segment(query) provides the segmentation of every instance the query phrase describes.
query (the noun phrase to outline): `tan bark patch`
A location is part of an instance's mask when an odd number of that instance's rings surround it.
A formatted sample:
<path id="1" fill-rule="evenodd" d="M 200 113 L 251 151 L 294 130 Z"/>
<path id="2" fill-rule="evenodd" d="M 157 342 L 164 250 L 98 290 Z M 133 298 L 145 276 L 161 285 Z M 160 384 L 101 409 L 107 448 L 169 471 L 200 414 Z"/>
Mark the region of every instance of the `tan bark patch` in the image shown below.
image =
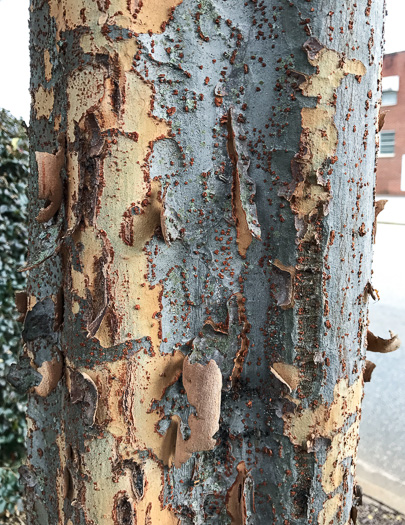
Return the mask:
<path id="1" fill-rule="evenodd" d="M 114 315 L 116 322 L 112 331 L 108 325 L 109 320 L 107 315 L 95 335 L 103 346 L 107 347 L 129 338 L 128 334 L 135 338 L 151 337 L 155 349 L 159 346 L 159 323 L 155 316 L 160 310 L 159 298 L 162 289 L 159 285 L 151 287 L 147 281 L 148 268 L 147 255 L 143 250 L 145 243 L 151 239 L 156 228 L 160 223 L 161 203 L 159 182 L 148 181 L 147 159 L 153 142 L 160 138 L 168 136 L 170 129 L 168 125 L 151 114 L 152 87 L 133 71 L 125 75 L 125 88 L 126 98 L 123 106 L 121 127 L 126 133 L 138 133 L 138 140 L 120 135 L 109 148 L 109 153 L 102 162 L 102 169 L 104 186 L 99 196 L 96 234 L 97 230 L 104 231 L 115 255 L 109 268 L 110 280 L 110 289 L 114 291 Z M 70 84 L 70 96 L 76 100 L 69 116 L 71 138 L 73 138 L 75 121 L 82 120 L 94 103 L 93 113 L 97 118 L 102 130 L 112 123 L 116 125 L 116 118 L 108 104 L 102 105 L 99 101 L 109 101 L 105 93 L 109 90 L 104 83 L 104 73 L 97 71 L 98 79 L 88 97 L 86 93 L 89 71 L 84 70 L 76 75 Z M 69 189 L 68 204 L 70 228 L 75 226 L 74 207 L 79 198 L 79 166 L 76 154 L 70 154 L 68 158 Z M 88 282 L 75 280 L 78 295 L 85 297 L 84 285 L 94 289 L 94 276 L 88 275 Z M 141 208 L 141 214 L 134 216 L 117 230 L 116 224 L 135 206 Z M 82 239 L 84 232 L 80 232 L 77 242 L 89 247 L 89 257 L 93 255 L 94 242 Z M 134 239 L 133 243 L 126 241 L 127 237 Z M 124 240 L 121 234 L 124 228 Z"/>
<path id="2" fill-rule="evenodd" d="M 54 103 L 54 91 L 52 87 L 48 90 L 40 86 L 37 90 L 33 92 L 33 104 L 36 114 L 36 119 L 44 118 L 49 119 L 53 109 Z"/>
<path id="3" fill-rule="evenodd" d="M 52 78 L 52 64 L 50 60 L 50 54 L 48 49 L 47 48 L 44 52 L 44 58 L 45 78 L 48 83 Z"/>
<path id="4" fill-rule="evenodd" d="M 62 31 L 70 30 L 90 24 L 94 21 L 99 22 L 91 28 L 93 33 L 100 32 L 104 24 L 115 25 L 135 33 L 146 33 L 150 31 L 157 34 L 162 33 L 173 9 L 178 5 L 182 3 L 182 0 L 151 0 L 140 4 L 140 8 L 134 7 L 132 1 L 124 0 L 111 0 L 106 9 L 100 9 L 96 1 L 78 0 L 74 2 L 70 0 L 62 0 L 58 2 L 50 2 L 50 15 L 55 18 L 57 26 L 57 32 L 56 39 L 60 41 L 60 35 Z"/>
<path id="5" fill-rule="evenodd" d="M 191 432 L 190 436 L 188 440 L 184 440 L 181 433 L 180 424 L 178 428 L 174 464 L 178 468 L 191 457 L 192 453 L 201 451 L 214 449 L 216 441 L 212 437 L 219 429 L 219 422 L 221 403 L 222 375 L 218 366 L 213 359 L 206 366 L 198 363 L 192 364 L 187 357 L 183 365 L 183 382 L 189 403 L 196 408 L 197 415 L 191 414 L 188 419 L 188 422 Z"/>
<path id="6" fill-rule="evenodd" d="M 69 108 L 67 114 L 67 137 L 68 143 L 73 143 L 75 139 L 75 124 L 78 124 L 89 110 L 98 106 L 105 94 L 104 84 L 106 75 L 106 71 L 99 67 L 97 68 L 88 66 L 76 71 L 72 72 L 67 81 L 67 98 L 69 102 Z"/>
<path id="7" fill-rule="evenodd" d="M 289 437 L 292 443 L 305 447 L 310 451 L 316 438 L 321 437 L 332 440 L 327 452 L 326 460 L 322 468 L 322 482 L 325 492 L 329 493 L 336 489 L 342 483 L 346 468 L 342 462 L 347 458 L 352 458 L 349 469 L 353 472 L 356 452 L 360 414 L 361 399 L 363 391 L 363 381 L 361 377 L 349 387 L 347 380 L 341 379 L 336 385 L 334 391 L 334 400 L 330 406 L 321 404 L 314 410 L 307 408 L 301 411 L 297 408 L 294 413 L 287 413 L 283 415 L 284 425 L 284 434 Z M 343 429 L 354 416 L 354 420 L 347 431 Z"/>
<path id="8" fill-rule="evenodd" d="M 181 374 L 184 355 L 180 352 L 162 355 L 156 354 L 152 356 L 145 352 L 140 351 L 129 359 L 106 364 L 93 370 L 83 369 L 92 379 L 97 386 L 99 394 L 99 401 L 96 416 L 96 423 L 106 429 L 116 438 L 120 438 L 121 446 L 121 453 L 125 450 L 149 450 L 165 464 L 170 464 L 174 453 L 175 437 L 175 424 L 163 437 L 156 429 L 162 417 L 161 412 L 153 410 L 152 405 L 163 397 L 165 390 L 179 378 Z M 122 391 L 122 383 L 127 385 L 125 395 Z"/>
<path id="9" fill-rule="evenodd" d="M 334 519 L 337 513 L 342 506 L 343 499 L 341 494 L 337 494 L 331 498 L 326 500 L 321 511 L 318 516 L 318 525 L 329 525 Z"/>
<path id="10" fill-rule="evenodd" d="M 299 236 L 303 242 L 309 241 L 316 233 L 310 219 L 320 213 L 325 215 L 330 198 L 328 186 L 324 180 L 322 167 L 326 161 L 332 160 L 337 148 L 337 130 L 334 120 L 336 112 L 336 90 L 346 75 L 353 74 L 359 79 L 366 71 L 365 67 L 359 60 L 348 60 L 336 51 L 325 48 L 316 38 L 310 37 L 304 45 L 309 63 L 317 68 L 315 74 L 311 75 L 296 74 L 300 79 L 304 78 L 299 87 L 304 97 L 317 97 L 317 105 L 313 108 L 303 108 L 301 112 L 302 129 L 299 152 L 295 156 L 291 163 L 291 168 L 294 181 L 289 191 L 283 194 L 290 202 L 293 212 L 297 215 Z"/>
<path id="11" fill-rule="evenodd" d="M 130 495 L 134 502 L 137 524 L 152 524 L 179 525 L 179 521 L 171 509 L 163 507 L 163 484 L 164 472 L 162 467 L 152 459 L 140 459 L 131 451 L 130 457 L 141 465 L 144 473 L 145 481 L 145 487 L 143 496 L 139 501 L 133 491 L 130 472 L 126 470 L 119 476 L 115 475 L 112 463 L 117 458 L 113 452 L 116 448 L 115 438 L 106 431 L 103 439 L 93 441 L 90 450 L 83 455 L 83 463 L 82 470 L 86 497 L 84 503 L 84 511 L 87 519 L 92 521 L 98 525 L 109 525 L 113 524 L 114 503 L 118 496 L 123 493 Z M 95 480 L 102 480 L 102 491 L 99 483 Z"/>

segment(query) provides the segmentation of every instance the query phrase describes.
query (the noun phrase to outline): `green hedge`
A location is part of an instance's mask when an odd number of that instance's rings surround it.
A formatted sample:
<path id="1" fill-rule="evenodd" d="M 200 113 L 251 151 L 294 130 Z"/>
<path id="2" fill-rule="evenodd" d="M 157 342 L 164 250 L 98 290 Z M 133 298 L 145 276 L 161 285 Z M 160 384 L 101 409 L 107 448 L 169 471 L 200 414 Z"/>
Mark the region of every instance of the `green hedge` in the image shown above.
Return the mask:
<path id="1" fill-rule="evenodd" d="M 18 483 L 18 468 L 24 459 L 25 451 L 24 443 L 26 427 L 25 418 L 25 399 L 13 390 L 6 380 L 6 376 L 11 363 L 16 362 L 21 346 L 21 324 L 16 321 L 18 314 L 15 308 L 14 299 L 14 292 L 25 288 L 25 274 L 17 271 L 24 263 L 27 247 L 27 202 L 26 190 L 28 174 L 28 140 L 24 122 L 13 117 L 6 110 L 0 110 L 0 281 L 0 523 L 9 523 L 21 505 L 21 489 Z"/>

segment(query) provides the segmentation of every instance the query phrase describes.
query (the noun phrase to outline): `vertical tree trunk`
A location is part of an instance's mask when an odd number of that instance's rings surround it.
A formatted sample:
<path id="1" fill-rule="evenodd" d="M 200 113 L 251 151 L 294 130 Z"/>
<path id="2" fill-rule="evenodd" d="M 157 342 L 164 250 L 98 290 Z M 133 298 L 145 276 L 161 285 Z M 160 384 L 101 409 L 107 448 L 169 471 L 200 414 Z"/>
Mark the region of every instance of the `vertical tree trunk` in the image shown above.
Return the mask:
<path id="1" fill-rule="evenodd" d="M 288 524 L 349 524 L 355 485 L 355 462 L 361 406 L 374 215 L 373 193 L 384 1 L 289 0 L 31 0 L 32 113 L 31 124 L 31 237 L 28 306 L 24 330 L 26 355 L 34 368 L 28 414 L 29 465 L 22 472 L 27 486 L 28 524 Z"/>

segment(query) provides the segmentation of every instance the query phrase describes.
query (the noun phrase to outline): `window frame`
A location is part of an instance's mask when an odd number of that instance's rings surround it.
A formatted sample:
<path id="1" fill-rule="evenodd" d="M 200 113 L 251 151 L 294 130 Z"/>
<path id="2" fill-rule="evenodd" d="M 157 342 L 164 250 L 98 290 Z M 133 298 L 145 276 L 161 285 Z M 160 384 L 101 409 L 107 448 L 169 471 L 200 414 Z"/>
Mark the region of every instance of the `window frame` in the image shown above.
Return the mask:
<path id="1" fill-rule="evenodd" d="M 379 132 L 379 146 L 378 157 L 381 158 L 390 158 L 395 157 L 395 134 L 396 134 L 395 130 L 386 130 Z M 393 134 L 392 147 L 393 149 L 392 153 L 383 153 L 381 152 L 382 140 L 382 136 L 385 135 L 387 136 L 389 134 Z"/>
<path id="2" fill-rule="evenodd" d="M 387 90 L 382 92 L 382 99 L 381 104 L 383 107 L 387 107 L 394 106 L 398 104 L 398 92 L 393 90 Z M 384 95 L 387 96 L 388 94 L 391 95 L 395 95 L 395 102 L 391 103 L 384 103 Z"/>

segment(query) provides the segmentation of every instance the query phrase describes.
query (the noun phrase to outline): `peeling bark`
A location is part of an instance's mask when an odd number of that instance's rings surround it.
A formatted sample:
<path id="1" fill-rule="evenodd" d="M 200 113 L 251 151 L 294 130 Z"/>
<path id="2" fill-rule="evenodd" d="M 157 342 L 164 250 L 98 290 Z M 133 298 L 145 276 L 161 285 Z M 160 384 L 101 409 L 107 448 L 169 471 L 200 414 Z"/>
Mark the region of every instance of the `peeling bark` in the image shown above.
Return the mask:
<path id="1" fill-rule="evenodd" d="M 377 226 L 377 218 L 379 214 L 383 211 L 388 200 L 384 199 L 375 202 L 375 219 L 373 225 L 373 242 L 375 243 L 376 238 Z"/>
<path id="2" fill-rule="evenodd" d="M 363 374 L 364 382 L 370 382 L 371 380 L 372 374 L 376 366 L 374 363 L 368 360 L 366 360 L 364 372 Z"/>
<path id="3" fill-rule="evenodd" d="M 216 441 L 212 438 L 219 429 L 219 423 L 221 400 L 222 376 L 219 367 L 213 359 L 205 366 L 198 363 L 192 363 L 186 358 L 183 364 L 183 382 L 189 403 L 196 408 L 197 415 L 191 414 L 188 419 L 188 424 L 190 428 L 190 437 L 186 440 L 182 439 L 181 424 L 178 425 L 174 464 L 176 468 L 180 467 L 182 463 L 186 462 L 194 452 L 199 452 L 214 449 Z"/>
<path id="4" fill-rule="evenodd" d="M 19 314 L 20 314 L 18 318 L 17 319 L 18 322 L 24 322 L 27 310 L 28 305 L 28 301 L 27 292 L 25 291 L 19 291 L 15 293 L 15 302 L 16 308 Z"/>
<path id="5" fill-rule="evenodd" d="M 233 484 L 227 492 L 226 501 L 227 512 L 231 518 L 231 525 L 246 525 L 247 513 L 245 486 L 246 480 L 249 476 L 249 472 L 246 468 L 246 464 L 242 461 L 236 466 L 238 474 Z"/>
<path id="6" fill-rule="evenodd" d="M 372 239 L 376 236 L 373 200 L 376 137 L 383 118 L 379 111 L 383 0 L 338 11 L 330 2 L 256 2 L 180 0 L 50 0 L 43 2 L 31 0 L 32 106 L 31 123 L 30 240 L 28 291 L 15 299 L 23 327 L 24 354 L 10 372 L 10 381 L 28 394 L 28 465 L 20 472 L 26 488 L 28 524 L 108 525 L 130 523 L 157 525 L 348 524 L 356 506 L 355 467 L 363 383 L 369 379 L 373 365 L 365 363 L 368 297 L 379 296 L 371 285 Z M 393 348 L 399 341 L 368 337 L 370 348 Z M 46 200 L 37 221 L 38 198 Z"/>
<path id="7" fill-rule="evenodd" d="M 44 152 L 35 152 L 36 159 L 38 166 L 38 197 L 45 200 L 49 203 L 45 208 L 41 209 L 36 219 L 39 222 L 46 222 L 52 218 L 60 208 L 63 197 L 63 186 L 61 176 L 61 170 L 65 163 L 65 136 L 61 135 L 58 139 L 60 145 L 57 154 L 51 154 Z"/>
<path id="8" fill-rule="evenodd" d="M 401 342 L 398 336 L 390 332 L 391 337 L 389 339 L 385 339 L 375 335 L 368 330 L 367 333 L 367 350 L 372 352 L 383 353 L 387 353 L 395 351 L 400 348 Z"/>

